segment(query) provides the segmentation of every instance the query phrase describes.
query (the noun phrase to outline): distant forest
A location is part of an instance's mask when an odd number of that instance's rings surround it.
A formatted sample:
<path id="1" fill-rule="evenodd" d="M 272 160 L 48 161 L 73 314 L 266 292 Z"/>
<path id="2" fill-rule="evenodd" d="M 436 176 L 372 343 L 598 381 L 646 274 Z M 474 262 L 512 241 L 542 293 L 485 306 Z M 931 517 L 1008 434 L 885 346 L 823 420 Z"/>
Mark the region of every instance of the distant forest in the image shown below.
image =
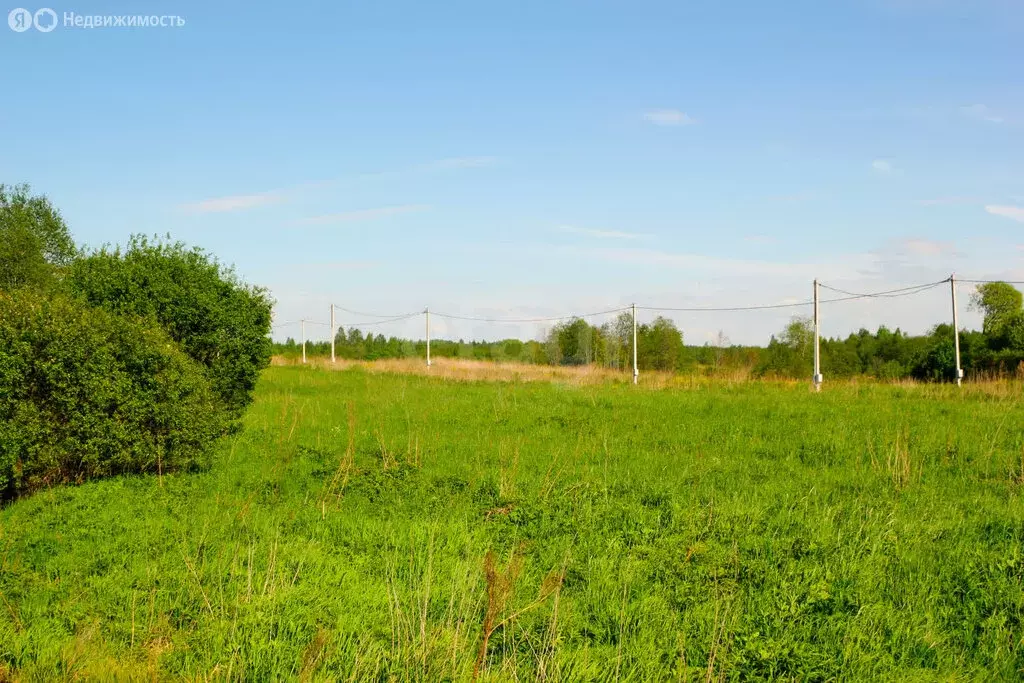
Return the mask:
<path id="1" fill-rule="evenodd" d="M 639 369 L 675 372 L 731 373 L 741 369 L 760 377 L 809 377 L 812 371 L 813 325 L 808 319 L 795 318 L 781 331 L 772 337 L 766 347 L 732 345 L 723 333 L 714 344 L 685 345 L 683 333 L 671 320 L 660 317 L 649 323 L 637 325 Z M 543 341 L 510 339 L 498 341 L 431 340 L 431 357 L 518 362 L 552 365 L 594 365 L 627 371 L 632 368 L 632 319 L 627 312 L 603 326 L 594 326 L 582 319 L 572 319 L 554 326 Z M 913 336 L 881 326 L 874 332 L 863 329 L 844 338 L 821 339 L 822 370 L 826 377 L 872 376 L 882 379 L 912 378 L 937 382 L 955 378 L 953 327 L 945 324 L 936 326 L 928 334 Z M 1009 284 L 998 282 L 980 285 L 971 304 L 984 313 L 983 330 L 960 332 L 961 364 L 968 376 L 1024 375 L 1024 309 L 1021 292 Z M 426 357 L 426 341 L 389 337 L 355 329 L 339 328 L 334 339 L 337 358 L 367 360 Z M 292 338 L 275 345 L 275 353 L 289 358 L 301 355 L 301 345 Z M 330 342 L 306 342 L 307 356 L 329 356 Z"/>

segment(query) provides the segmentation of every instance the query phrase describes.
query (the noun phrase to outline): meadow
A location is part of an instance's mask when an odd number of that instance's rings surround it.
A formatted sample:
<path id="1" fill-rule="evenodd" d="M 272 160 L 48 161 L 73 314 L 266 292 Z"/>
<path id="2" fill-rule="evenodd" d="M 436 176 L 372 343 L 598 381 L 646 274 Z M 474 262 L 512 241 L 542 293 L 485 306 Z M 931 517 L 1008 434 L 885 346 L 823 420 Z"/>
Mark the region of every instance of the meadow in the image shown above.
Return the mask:
<path id="1" fill-rule="evenodd" d="M 901 680 L 1020 680 L 1024 673 L 1024 450 L 1022 386 L 1010 383 L 965 387 L 832 382 L 818 395 L 802 383 L 702 381 L 686 384 L 577 381 L 570 374 L 539 381 L 468 381 L 371 370 L 355 365 L 333 372 L 320 367 L 274 366 L 265 371 L 239 433 L 224 440 L 209 471 L 118 478 L 38 491 L 0 509 L 0 680 L 605 680 Z"/>

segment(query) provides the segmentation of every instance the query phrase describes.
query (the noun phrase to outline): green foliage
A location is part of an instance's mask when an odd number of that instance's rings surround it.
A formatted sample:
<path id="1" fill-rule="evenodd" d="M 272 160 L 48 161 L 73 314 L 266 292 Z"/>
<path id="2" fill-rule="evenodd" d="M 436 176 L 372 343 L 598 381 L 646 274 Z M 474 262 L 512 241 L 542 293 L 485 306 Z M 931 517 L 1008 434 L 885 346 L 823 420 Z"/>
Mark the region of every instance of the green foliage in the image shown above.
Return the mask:
<path id="1" fill-rule="evenodd" d="M 778 338 L 772 337 L 764 354 L 755 369 L 755 374 L 761 376 L 808 377 L 813 373 L 813 322 L 804 318 L 794 317 Z"/>
<path id="2" fill-rule="evenodd" d="M 398 375 L 274 366 L 266 371 L 240 437 L 224 443 L 212 469 L 188 476 L 126 477 L 43 491 L 0 510 L 4 567 L 0 577 L 0 668 L 12 680 L 470 681 L 480 647 L 489 594 L 501 592 L 504 622 L 488 641 L 479 680 L 621 681 L 1019 681 L 1024 661 L 1024 516 L 1021 457 L 1024 406 L 1019 385 L 1004 397 L 968 387 L 829 384 L 821 394 L 774 383 L 707 384 L 698 391 L 533 383 L 456 383 Z"/>
<path id="3" fill-rule="evenodd" d="M 1024 303 L 1024 295 L 1010 284 L 1003 282 L 992 282 L 978 285 L 975 293 L 972 297 L 972 306 L 984 314 L 983 329 L 984 333 L 991 338 L 993 348 L 997 350 L 1008 346 L 1008 337 L 1009 329 L 1021 316 Z"/>
<path id="4" fill-rule="evenodd" d="M 144 321 L 114 315 L 62 296 L 41 297 L 27 289 L 0 295 L 0 498 L 41 486 L 125 473 L 152 472 L 191 468 L 201 463 L 212 442 L 224 429 L 223 421 L 201 369 L 178 349 L 161 329 L 147 327 Z"/>
<path id="5" fill-rule="evenodd" d="M 639 368 L 671 372 L 679 370 L 682 366 L 684 357 L 683 335 L 671 320 L 660 316 L 650 324 L 643 324 L 638 327 L 638 361 L 642 360 Z"/>
<path id="6" fill-rule="evenodd" d="M 44 287 L 50 284 L 58 270 L 68 265 L 77 253 L 76 247 L 60 214 L 45 196 L 33 196 L 28 185 L 7 186 L 0 183 L 0 291 L 27 286 Z"/>
<path id="7" fill-rule="evenodd" d="M 153 317 L 187 353 L 204 367 L 215 391 L 228 411 L 237 415 L 248 405 L 261 370 L 268 365 L 271 351 L 270 332 L 272 302 L 265 289 L 244 285 L 230 269 L 223 267 L 209 254 L 197 248 L 191 250 L 180 243 L 151 242 L 142 236 L 133 236 L 126 250 L 101 249 L 75 261 L 69 269 L 67 283 L 69 290 L 93 305 L 117 314 Z"/>

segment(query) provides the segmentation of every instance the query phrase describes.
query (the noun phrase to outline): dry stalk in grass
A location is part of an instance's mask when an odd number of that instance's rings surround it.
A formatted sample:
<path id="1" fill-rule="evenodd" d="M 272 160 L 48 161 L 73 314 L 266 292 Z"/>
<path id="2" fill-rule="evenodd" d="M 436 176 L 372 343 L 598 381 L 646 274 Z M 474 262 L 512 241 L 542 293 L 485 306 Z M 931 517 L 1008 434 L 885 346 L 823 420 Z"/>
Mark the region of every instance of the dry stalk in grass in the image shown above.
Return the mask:
<path id="1" fill-rule="evenodd" d="M 914 473 L 912 460 L 909 445 L 909 433 L 905 426 L 897 434 L 887 459 L 887 468 L 894 485 L 898 490 L 906 487 L 912 480 Z"/>
<path id="2" fill-rule="evenodd" d="M 472 680 L 478 680 L 486 659 L 488 644 L 491 637 L 497 630 L 520 616 L 543 604 L 552 595 L 558 595 L 564 579 L 565 570 L 548 575 L 542 583 L 537 599 L 524 607 L 507 614 L 503 617 L 522 570 L 522 557 L 519 551 L 514 551 L 504 571 L 499 569 L 494 552 L 489 550 L 484 557 L 484 566 L 487 589 L 487 606 L 485 612 L 480 646 L 474 668 Z"/>
<path id="3" fill-rule="evenodd" d="M 348 401 L 347 406 L 348 419 L 347 423 L 348 429 L 346 450 L 330 483 L 321 501 L 321 506 L 325 504 L 326 498 L 334 494 L 336 488 L 338 489 L 337 496 L 339 497 L 344 490 L 354 465 L 356 419 L 353 401 Z"/>

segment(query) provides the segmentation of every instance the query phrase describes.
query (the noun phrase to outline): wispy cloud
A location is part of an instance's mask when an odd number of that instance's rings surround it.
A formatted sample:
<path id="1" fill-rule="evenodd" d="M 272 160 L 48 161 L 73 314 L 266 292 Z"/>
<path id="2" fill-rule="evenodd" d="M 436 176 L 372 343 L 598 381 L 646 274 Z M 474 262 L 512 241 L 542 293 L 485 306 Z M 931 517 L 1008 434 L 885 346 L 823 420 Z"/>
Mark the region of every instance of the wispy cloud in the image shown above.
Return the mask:
<path id="1" fill-rule="evenodd" d="M 1005 217 L 1020 222 L 1024 222 L 1024 207 L 1005 205 L 985 205 L 985 211 L 993 215 Z"/>
<path id="2" fill-rule="evenodd" d="M 979 199 L 975 197 L 959 196 L 952 196 L 948 197 L 940 197 L 915 200 L 915 204 L 922 206 L 931 206 L 954 205 L 961 204 L 978 203 Z"/>
<path id="3" fill-rule="evenodd" d="M 487 156 L 466 156 L 440 159 L 430 162 L 419 167 L 420 170 L 441 170 L 471 168 L 480 168 L 494 165 L 497 161 L 497 157 Z"/>
<path id="4" fill-rule="evenodd" d="M 614 262 L 646 266 L 665 266 L 695 271 L 711 273 L 719 277 L 729 276 L 754 277 L 767 275 L 810 278 L 815 276 L 819 269 L 817 265 L 756 260 L 734 259 L 691 253 L 671 252 L 653 249 L 637 248 L 570 248 L 568 252 L 581 256 L 586 256 Z"/>
<path id="5" fill-rule="evenodd" d="M 402 205 L 358 210 L 329 214 L 302 219 L 293 222 L 294 225 L 321 225 L 373 220 L 395 215 L 429 210 L 431 207 L 427 205 Z"/>
<path id="6" fill-rule="evenodd" d="M 371 261 L 339 261 L 337 262 L 322 262 L 289 264 L 287 267 L 304 271 L 313 270 L 365 270 L 375 268 L 381 265 L 377 262 Z"/>
<path id="7" fill-rule="evenodd" d="M 697 124 L 697 120 L 691 117 L 683 111 L 675 109 L 655 109 L 644 112 L 643 119 L 653 124 L 663 126 L 680 126 Z"/>
<path id="8" fill-rule="evenodd" d="M 499 161 L 495 156 L 466 156 L 439 159 L 393 171 L 382 171 L 359 174 L 326 180 L 305 183 L 261 193 L 220 197 L 182 204 L 178 206 L 179 210 L 195 214 L 229 212 L 255 208 L 291 201 L 296 195 L 320 191 L 342 182 L 373 177 L 394 176 L 412 173 L 424 173 L 448 170 L 479 168 L 493 165 Z"/>
<path id="9" fill-rule="evenodd" d="M 946 241 L 937 241 L 920 238 L 908 238 L 895 243 L 894 246 L 897 251 L 907 255 L 927 257 L 962 256 L 961 252 L 957 249 L 953 243 Z"/>
<path id="10" fill-rule="evenodd" d="M 1004 118 L 996 114 L 987 106 L 983 104 L 974 104 L 962 107 L 959 111 L 964 115 L 972 119 L 988 123 L 1000 124 L 1004 122 Z"/>
<path id="11" fill-rule="evenodd" d="M 808 192 L 783 195 L 772 195 L 765 198 L 770 202 L 785 203 L 802 203 L 814 199 L 814 194 Z"/>
<path id="12" fill-rule="evenodd" d="M 285 198 L 281 191 L 273 191 L 257 194 L 228 196 L 204 200 L 180 205 L 179 209 L 185 212 L 199 214 L 229 212 L 254 208 L 282 202 Z"/>
<path id="13" fill-rule="evenodd" d="M 877 159 L 872 162 L 871 167 L 876 173 L 884 175 L 891 175 L 895 169 L 890 161 L 882 159 Z"/>
<path id="14" fill-rule="evenodd" d="M 559 231 L 604 239 L 629 239 L 627 240 L 647 238 L 652 235 L 613 230 L 593 229 L 567 225 L 560 225 L 558 228 Z"/>
<path id="15" fill-rule="evenodd" d="M 778 242 L 778 239 L 772 236 L 766 235 L 751 235 L 743 237 L 743 241 L 751 244 L 762 245 L 774 244 Z"/>

